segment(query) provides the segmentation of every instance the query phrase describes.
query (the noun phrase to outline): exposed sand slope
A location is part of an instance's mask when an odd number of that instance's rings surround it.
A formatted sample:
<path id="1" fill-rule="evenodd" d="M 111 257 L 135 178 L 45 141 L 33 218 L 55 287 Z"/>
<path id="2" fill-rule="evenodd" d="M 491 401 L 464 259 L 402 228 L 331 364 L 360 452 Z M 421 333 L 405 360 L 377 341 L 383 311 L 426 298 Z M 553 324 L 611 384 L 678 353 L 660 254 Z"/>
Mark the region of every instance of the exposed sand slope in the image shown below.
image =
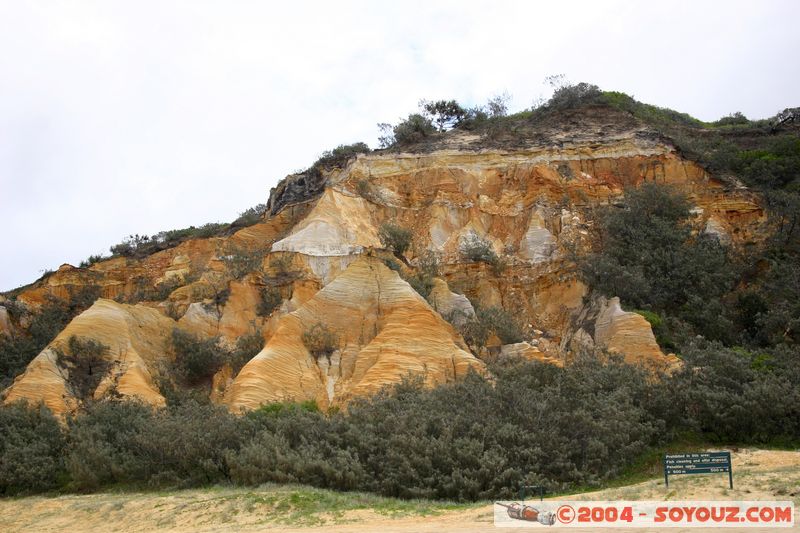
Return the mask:
<path id="1" fill-rule="evenodd" d="M 344 403 L 353 397 L 374 394 L 383 386 L 400 381 L 407 374 L 422 375 L 428 384 L 449 382 L 466 375 L 471 367 L 483 372 L 483 363 L 467 351 L 459 335 L 403 280 L 377 259 L 363 255 L 350 264 L 345 271 L 299 308 L 281 319 L 274 334 L 260 353 L 246 364 L 225 394 L 225 401 L 233 410 L 257 408 L 260 404 L 274 401 L 315 399 L 322 406 Z M 303 335 L 319 325 L 336 334 L 336 350 L 328 357 L 314 357 L 304 343 Z"/>

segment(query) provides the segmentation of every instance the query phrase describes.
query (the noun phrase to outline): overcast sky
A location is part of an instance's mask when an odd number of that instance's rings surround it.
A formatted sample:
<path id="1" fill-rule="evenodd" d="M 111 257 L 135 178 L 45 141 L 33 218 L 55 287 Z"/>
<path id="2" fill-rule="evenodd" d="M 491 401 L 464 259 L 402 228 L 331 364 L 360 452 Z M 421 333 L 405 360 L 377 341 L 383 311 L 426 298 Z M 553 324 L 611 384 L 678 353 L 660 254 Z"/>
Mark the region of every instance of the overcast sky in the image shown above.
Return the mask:
<path id="1" fill-rule="evenodd" d="M 144 1 L 0 1 L 0 291 L 35 280 L 44 271 L 103 252 L 130 233 L 146 234 L 214 221 L 230 221 L 246 208 L 266 201 L 270 187 L 287 174 L 310 165 L 325 148 L 363 140 L 375 148 L 378 122 L 394 122 L 415 108 L 419 99 L 454 98 L 466 104 L 480 103 L 503 90 L 512 95 L 511 110 L 521 110 L 549 92 L 543 78 L 562 72 L 571 82 L 586 81 L 634 95 L 639 100 L 684 111 L 707 121 L 738 110 L 755 119 L 771 116 L 783 108 L 798 105 L 800 34 L 797 28 L 800 1 L 547 2 L 457 1 L 344 2 Z"/>

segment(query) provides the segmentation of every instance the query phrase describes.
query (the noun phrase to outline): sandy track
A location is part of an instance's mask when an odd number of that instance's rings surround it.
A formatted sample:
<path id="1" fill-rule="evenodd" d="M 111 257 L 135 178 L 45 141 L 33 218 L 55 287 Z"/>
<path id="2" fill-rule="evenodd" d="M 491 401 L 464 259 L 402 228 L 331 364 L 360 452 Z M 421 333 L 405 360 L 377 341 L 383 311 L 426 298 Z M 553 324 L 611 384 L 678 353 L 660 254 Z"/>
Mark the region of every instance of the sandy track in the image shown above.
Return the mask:
<path id="1" fill-rule="evenodd" d="M 478 504 L 453 510 L 434 508 L 422 510 L 425 515 L 368 508 L 341 511 L 316 508 L 311 514 L 294 512 L 292 491 L 268 487 L 263 489 L 218 488 L 158 493 L 108 493 L 51 497 L 30 497 L 0 501 L 0 530 L 18 532 L 108 532 L 146 532 L 153 531 L 176 532 L 264 531 L 299 532 L 319 531 L 330 532 L 422 532 L 478 532 L 494 530 L 491 504 Z M 566 497 L 560 499 L 607 500 L 624 499 L 650 500 L 719 499 L 753 499 L 794 500 L 796 508 L 796 530 L 800 532 L 800 452 L 749 450 L 734 453 L 734 490 L 728 490 L 726 476 L 685 476 L 672 479 L 668 493 L 661 478 L 635 485 Z M 745 531 L 771 531 L 766 528 Z M 299 521 L 303 527 L 293 527 Z"/>

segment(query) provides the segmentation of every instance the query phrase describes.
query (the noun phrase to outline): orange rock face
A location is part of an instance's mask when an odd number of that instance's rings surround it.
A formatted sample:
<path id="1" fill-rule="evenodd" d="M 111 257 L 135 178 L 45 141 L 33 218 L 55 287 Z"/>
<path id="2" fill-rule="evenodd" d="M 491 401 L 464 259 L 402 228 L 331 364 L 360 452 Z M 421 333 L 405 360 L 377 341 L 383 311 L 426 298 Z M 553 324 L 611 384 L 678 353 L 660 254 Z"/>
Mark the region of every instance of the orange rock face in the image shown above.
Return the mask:
<path id="1" fill-rule="evenodd" d="M 695 206 L 696 228 L 736 247 L 759 238 L 765 219 L 760 199 L 747 190 L 716 179 L 632 119 L 604 115 L 594 120 L 572 117 L 572 122 L 502 145 L 465 132 L 452 134 L 431 149 L 408 153 L 375 152 L 352 159 L 344 168 L 327 171 L 305 196 L 302 175 L 283 181 L 269 203 L 274 213 L 253 225 L 226 236 L 190 240 L 144 258 L 113 258 L 82 269 L 66 266 L 21 291 L 16 300 L 33 311 L 50 296 L 65 298 L 84 287 L 96 285 L 105 299 L 131 300 L 145 288 L 168 286 L 167 295 L 151 291 L 136 307 L 103 300 L 76 318 L 50 346 L 57 349 L 73 334 L 94 338 L 112 347 L 111 357 L 117 370 L 98 387 L 100 397 L 111 389 L 158 405 L 164 402 L 153 380 L 158 361 L 169 357 L 168 336 L 174 325 L 200 336 L 220 336 L 229 347 L 241 336 L 261 329 L 266 346 L 236 376 L 229 370 L 216 376 L 212 396 L 237 411 L 273 401 L 313 399 L 325 406 L 342 404 L 357 396 L 369 395 L 409 374 L 422 375 L 429 385 L 460 378 L 470 369 L 484 368 L 443 316 L 473 316 L 473 305 L 502 307 L 519 321 L 530 343 L 495 348 L 506 355 L 561 363 L 586 346 L 621 353 L 627 360 L 671 364 L 675 361 L 662 353 L 645 318 L 622 310 L 615 298 L 600 305 L 585 301 L 588 288 L 577 279 L 568 251 L 587 246 L 595 208 L 618 199 L 626 186 L 652 181 L 667 183 L 685 191 Z M 6 398 L 41 399 L 61 413 L 73 408 L 69 385 L 49 350 L 43 351 L 6 393 Z M 391 268 L 413 274 L 430 252 L 439 258 L 438 273 L 427 302 L 376 256 L 382 254 Z M 410 229 L 413 242 L 403 258 L 380 253 L 379 227 L 387 222 Z M 336 337 L 336 348 L 320 357 L 312 354 L 303 335 L 318 323 Z M 498 270 L 464 255 L 465 242 L 484 241 L 506 265 Z M 246 276 L 232 276 L 226 265 L 232 253 L 264 255 Z M 24 330 L 0 316 L 0 331 Z M 264 312 L 264 296 L 275 300 Z"/>

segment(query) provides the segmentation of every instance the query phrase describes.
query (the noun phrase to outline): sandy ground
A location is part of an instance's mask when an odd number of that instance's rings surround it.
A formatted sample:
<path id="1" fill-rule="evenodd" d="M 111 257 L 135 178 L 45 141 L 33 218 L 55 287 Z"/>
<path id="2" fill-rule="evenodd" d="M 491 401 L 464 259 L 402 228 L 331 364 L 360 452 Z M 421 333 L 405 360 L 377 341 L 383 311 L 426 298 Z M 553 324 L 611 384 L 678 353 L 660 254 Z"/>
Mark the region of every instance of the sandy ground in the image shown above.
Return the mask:
<path id="1" fill-rule="evenodd" d="M 487 503 L 455 509 L 429 509 L 424 516 L 414 513 L 367 509 L 336 511 L 317 510 L 311 514 L 292 514 L 291 499 L 274 499 L 275 489 L 214 488 L 163 493 L 108 493 L 54 497 L 34 497 L 0 500 L 0 531 L 7 532 L 108 532 L 182 532 L 263 531 L 298 532 L 321 531 L 334 533 L 353 532 L 409 533 L 414 532 L 478 532 L 494 530 L 492 505 Z M 795 504 L 795 531 L 800 531 L 800 451 L 742 450 L 734 453 L 734 490 L 728 489 L 726 475 L 690 476 L 671 478 L 668 492 L 661 478 L 634 485 L 558 498 L 564 500 L 614 500 L 623 499 L 646 500 L 793 500 Z M 748 528 L 741 531 L 771 531 L 766 528 Z M 709 531 L 713 529 L 685 529 L 692 532 Z M 298 521 L 303 527 L 294 527 Z M 607 528 L 600 531 L 617 531 Z M 666 531 L 681 531 L 673 528 Z"/>

